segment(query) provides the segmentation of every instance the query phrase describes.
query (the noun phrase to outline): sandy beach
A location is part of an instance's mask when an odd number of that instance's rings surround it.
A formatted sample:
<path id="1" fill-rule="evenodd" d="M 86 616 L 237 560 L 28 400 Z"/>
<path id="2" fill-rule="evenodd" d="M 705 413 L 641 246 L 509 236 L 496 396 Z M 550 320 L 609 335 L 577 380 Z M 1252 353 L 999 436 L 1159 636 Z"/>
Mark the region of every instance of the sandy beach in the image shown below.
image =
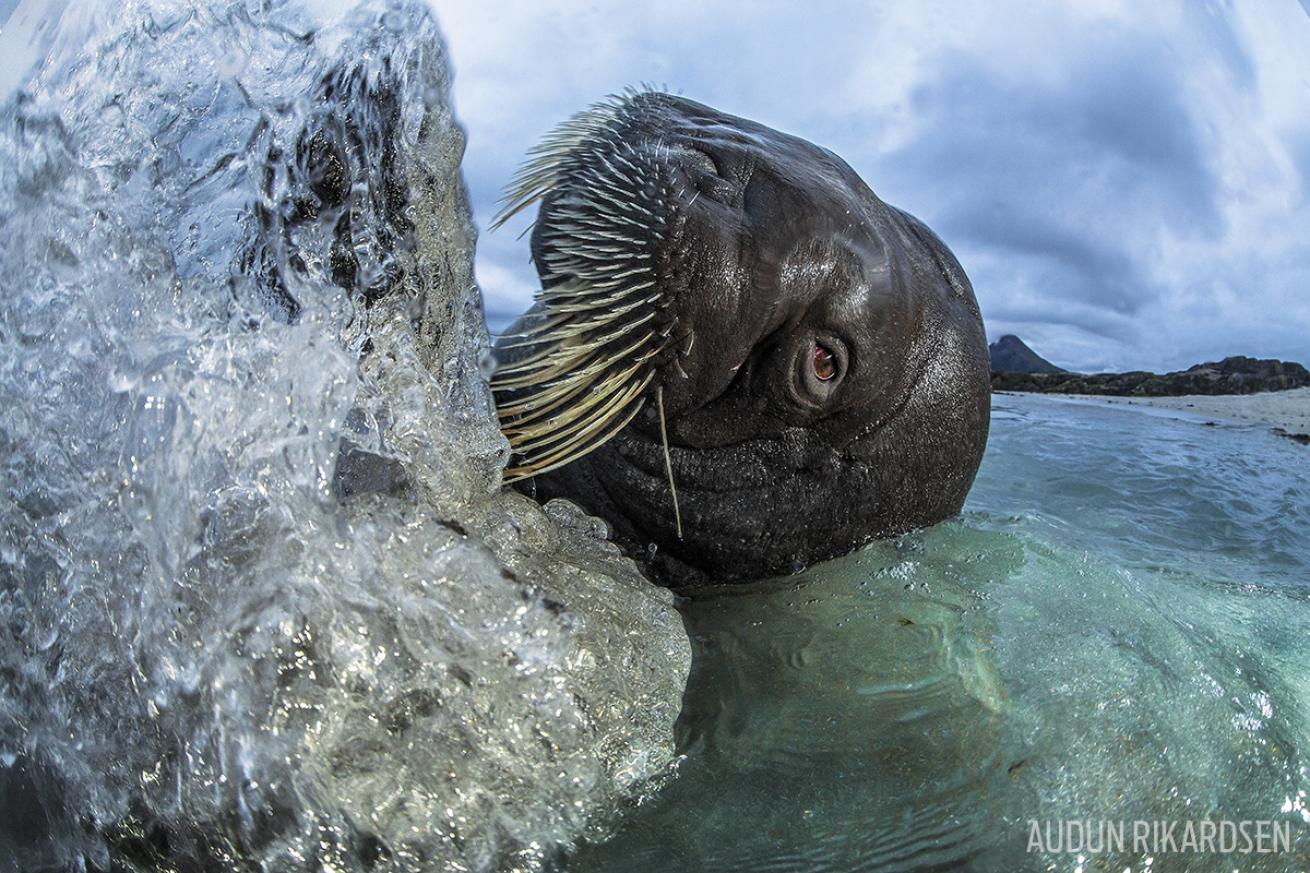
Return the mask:
<path id="1" fill-rule="evenodd" d="M 1079 394 L 1046 394 L 1042 396 L 1075 400 L 1080 402 L 1138 406 L 1177 411 L 1204 418 L 1257 425 L 1262 424 L 1283 430 L 1288 434 L 1310 434 L 1310 387 L 1290 390 L 1243 395 L 1188 395 L 1173 397 L 1127 397 Z"/>

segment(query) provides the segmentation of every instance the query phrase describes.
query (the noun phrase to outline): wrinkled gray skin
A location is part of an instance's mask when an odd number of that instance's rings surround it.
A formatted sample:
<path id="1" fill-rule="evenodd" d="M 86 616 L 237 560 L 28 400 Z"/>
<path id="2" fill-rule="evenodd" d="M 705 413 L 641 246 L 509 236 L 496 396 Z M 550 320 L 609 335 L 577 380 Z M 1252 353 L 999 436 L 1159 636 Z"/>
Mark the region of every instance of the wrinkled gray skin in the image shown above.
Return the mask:
<path id="1" fill-rule="evenodd" d="M 663 255 L 659 278 L 676 322 L 674 347 L 659 367 L 684 535 L 678 538 L 653 401 L 609 444 L 573 463 L 525 484 L 540 499 L 566 497 L 612 523 L 615 537 L 665 583 L 758 578 L 843 554 L 872 539 L 939 522 L 960 510 L 984 451 L 989 423 L 989 370 L 984 329 L 970 283 L 952 253 L 922 222 L 880 200 L 842 159 L 812 143 L 682 98 L 642 93 L 643 110 L 622 134 L 627 143 L 672 150 L 681 187 L 700 195 L 673 204 L 673 225 L 657 248 Z M 813 377 L 813 352 L 817 341 L 837 356 L 838 376 L 826 384 Z M 544 199 L 533 238 L 534 261 L 541 264 L 541 234 L 567 185 Z"/>

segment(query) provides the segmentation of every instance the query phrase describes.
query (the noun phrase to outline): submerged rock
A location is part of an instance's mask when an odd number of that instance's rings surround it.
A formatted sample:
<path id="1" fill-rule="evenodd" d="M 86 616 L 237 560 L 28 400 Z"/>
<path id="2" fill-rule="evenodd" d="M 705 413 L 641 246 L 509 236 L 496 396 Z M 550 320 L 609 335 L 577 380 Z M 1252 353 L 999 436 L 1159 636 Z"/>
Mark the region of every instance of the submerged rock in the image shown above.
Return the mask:
<path id="1" fill-rule="evenodd" d="M 482 372 L 489 346 L 471 266 L 474 237 L 459 168 L 464 136 L 451 115 L 447 56 L 426 5 L 402 3 L 197 4 L 159 1 L 77 7 L 44 35 L 50 58 L 0 110 L 0 251 L 9 289 L 0 299 L 0 676 L 0 867 L 27 869 L 531 869 L 605 822 L 607 812 L 651 787 L 674 761 L 673 732 L 689 662 L 688 640 L 668 592 L 650 585 L 577 510 L 500 492 L 505 453 Z"/>

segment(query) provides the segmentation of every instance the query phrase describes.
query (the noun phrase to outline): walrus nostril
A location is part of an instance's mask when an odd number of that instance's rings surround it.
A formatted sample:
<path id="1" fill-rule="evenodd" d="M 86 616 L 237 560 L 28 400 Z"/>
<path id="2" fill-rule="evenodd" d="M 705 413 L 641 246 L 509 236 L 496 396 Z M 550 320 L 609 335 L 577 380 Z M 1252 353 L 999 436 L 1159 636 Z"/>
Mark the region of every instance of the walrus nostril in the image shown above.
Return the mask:
<path id="1" fill-rule="evenodd" d="M 706 152 L 700 149 L 680 144 L 668 145 L 668 156 L 676 161 L 680 161 L 685 168 L 692 169 L 708 175 L 723 177 L 716 161 Z"/>
<path id="2" fill-rule="evenodd" d="M 732 204 L 738 193 L 739 185 L 728 176 L 721 161 L 717 160 L 711 153 L 696 147 L 683 144 L 672 144 L 665 147 L 666 158 L 680 170 L 689 185 L 690 190 L 725 204 Z"/>

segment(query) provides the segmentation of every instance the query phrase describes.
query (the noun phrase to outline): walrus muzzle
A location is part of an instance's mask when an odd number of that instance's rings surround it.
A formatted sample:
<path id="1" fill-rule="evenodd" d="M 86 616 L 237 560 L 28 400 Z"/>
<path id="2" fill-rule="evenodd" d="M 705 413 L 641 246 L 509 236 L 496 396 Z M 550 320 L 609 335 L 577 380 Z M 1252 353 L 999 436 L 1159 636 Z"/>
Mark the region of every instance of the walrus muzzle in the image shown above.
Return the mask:
<path id="1" fill-rule="evenodd" d="M 541 498 L 565 497 L 609 521 L 616 539 L 665 582 L 749 579 L 784 572 L 849 551 L 868 541 L 938 522 L 960 511 L 987 443 L 990 390 L 985 335 L 972 287 L 952 253 L 923 223 L 878 199 L 846 162 L 809 142 L 668 94 L 646 91 L 615 97 L 573 117 L 538 147 L 513 184 L 497 222 L 539 202 L 530 248 L 543 285 L 536 304 L 496 346 L 499 367 L 492 382 L 502 426 L 515 454 L 505 477 Z"/>

